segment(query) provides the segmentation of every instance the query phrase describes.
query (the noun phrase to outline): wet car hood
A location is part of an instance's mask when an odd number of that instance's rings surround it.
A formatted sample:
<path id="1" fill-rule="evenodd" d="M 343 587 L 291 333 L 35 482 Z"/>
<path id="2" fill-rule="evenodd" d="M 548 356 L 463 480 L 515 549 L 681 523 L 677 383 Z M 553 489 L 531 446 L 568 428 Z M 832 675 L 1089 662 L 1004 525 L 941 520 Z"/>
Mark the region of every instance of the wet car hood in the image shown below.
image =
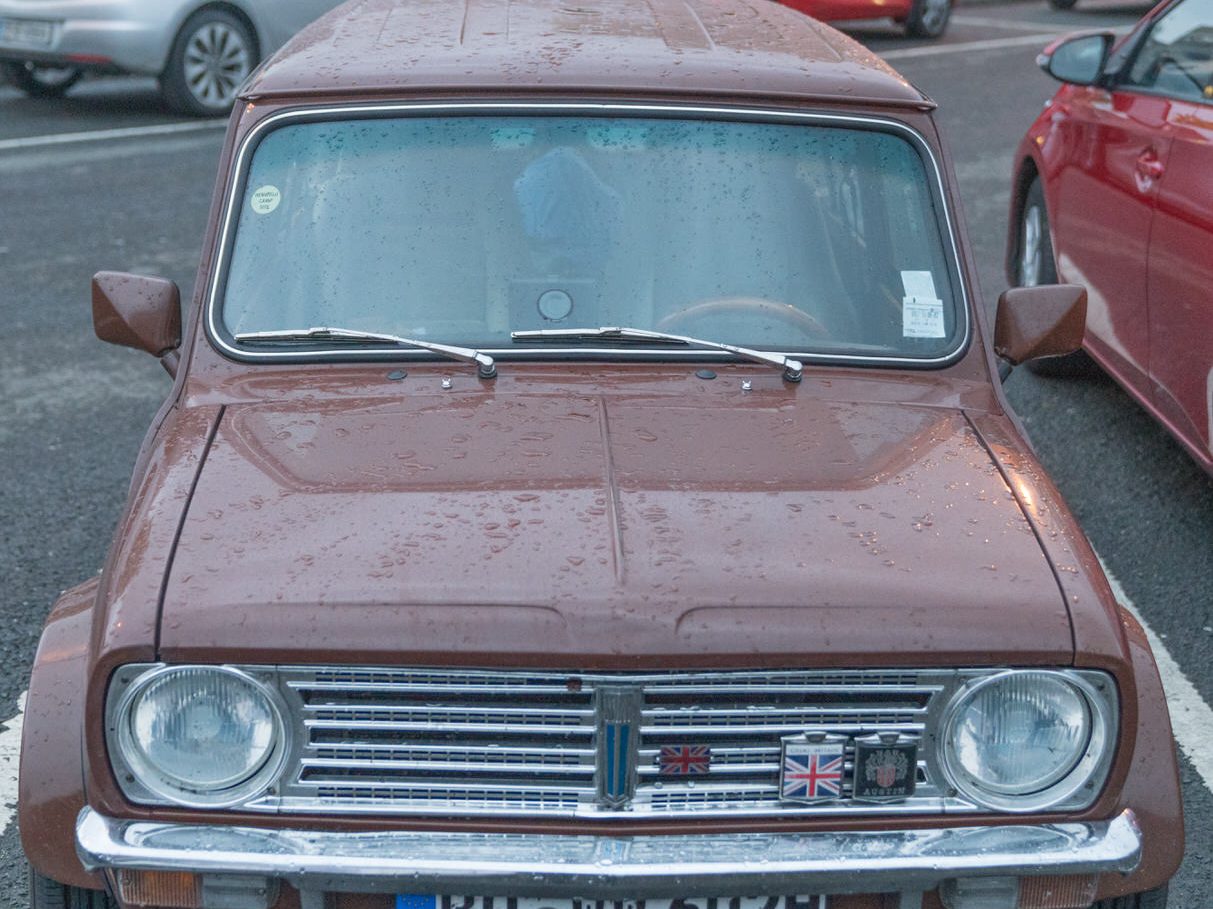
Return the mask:
<path id="1" fill-rule="evenodd" d="M 281 660 L 333 659 L 567 666 L 888 663 L 1067 662 L 1072 655 L 1070 622 L 1055 576 L 1027 520 L 969 421 L 959 410 L 901 404 L 831 402 L 792 395 L 729 402 L 558 395 L 459 395 L 350 400 L 228 406 L 200 473 L 172 563 L 160 625 L 161 655 L 250 654 Z"/>

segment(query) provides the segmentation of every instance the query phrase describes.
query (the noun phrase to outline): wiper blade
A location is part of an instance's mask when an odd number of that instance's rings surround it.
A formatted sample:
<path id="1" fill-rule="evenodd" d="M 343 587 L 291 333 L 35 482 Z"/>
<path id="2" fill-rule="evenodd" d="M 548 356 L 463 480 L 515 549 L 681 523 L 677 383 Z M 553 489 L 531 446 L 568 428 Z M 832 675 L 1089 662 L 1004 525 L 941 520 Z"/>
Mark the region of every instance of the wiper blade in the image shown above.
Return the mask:
<path id="1" fill-rule="evenodd" d="M 407 338 L 385 333 L 366 332 L 350 329 L 327 327 L 313 327 L 306 329 L 291 329 L 238 333 L 234 336 L 237 342 L 295 342 L 328 341 L 364 345 L 373 345 L 387 343 L 426 350 L 459 361 L 477 365 L 479 377 L 483 379 L 495 378 L 497 371 L 493 357 L 474 349 Z"/>
<path id="2" fill-rule="evenodd" d="M 556 342 L 601 340 L 662 343 L 701 347 L 727 352 L 754 362 L 774 366 L 782 370 L 783 378 L 790 383 L 800 382 L 803 376 L 803 364 L 799 361 L 779 354 L 718 342 L 668 333 L 628 327 L 598 327 L 515 331 L 510 334 L 513 341 Z"/>

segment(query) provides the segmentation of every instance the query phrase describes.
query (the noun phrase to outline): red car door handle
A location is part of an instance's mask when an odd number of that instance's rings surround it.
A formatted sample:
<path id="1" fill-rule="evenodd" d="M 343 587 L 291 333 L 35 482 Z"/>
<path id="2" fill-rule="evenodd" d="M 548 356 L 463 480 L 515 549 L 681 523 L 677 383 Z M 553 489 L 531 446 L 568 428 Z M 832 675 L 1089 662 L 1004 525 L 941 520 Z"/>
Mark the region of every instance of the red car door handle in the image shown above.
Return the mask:
<path id="1" fill-rule="evenodd" d="M 1162 177 L 1165 168 L 1154 149 L 1150 148 L 1143 152 L 1136 160 L 1136 170 L 1141 177 L 1150 180 L 1157 180 Z"/>

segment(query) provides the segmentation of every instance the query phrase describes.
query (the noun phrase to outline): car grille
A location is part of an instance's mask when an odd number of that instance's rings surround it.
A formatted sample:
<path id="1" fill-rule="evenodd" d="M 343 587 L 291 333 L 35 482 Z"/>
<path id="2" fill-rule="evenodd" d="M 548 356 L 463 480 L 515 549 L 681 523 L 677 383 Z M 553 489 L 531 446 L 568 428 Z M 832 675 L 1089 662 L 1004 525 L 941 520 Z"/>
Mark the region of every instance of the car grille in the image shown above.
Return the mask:
<path id="1" fill-rule="evenodd" d="M 278 671 L 278 682 L 299 735 L 280 789 L 246 807 L 284 812 L 474 815 L 494 813 L 551 817 L 668 817 L 717 813 L 736 815 L 925 812 L 973 808 L 947 795 L 932 764 L 937 716 L 959 676 L 952 671 L 793 671 L 602 674 L 285 667 Z M 814 805 L 780 801 L 779 782 L 781 738 L 809 731 L 854 735 L 896 731 L 921 737 L 916 794 L 901 803 L 878 805 L 842 800 Z M 639 708 L 634 791 L 627 803 L 611 808 L 600 795 L 602 758 L 599 754 L 601 691 L 625 691 Z M 710 767 L 692 777 L 663 775 L 657 762 L 662 746 L 710 747 Z M 844 778 L 852 772 L 849 747 Z"/>

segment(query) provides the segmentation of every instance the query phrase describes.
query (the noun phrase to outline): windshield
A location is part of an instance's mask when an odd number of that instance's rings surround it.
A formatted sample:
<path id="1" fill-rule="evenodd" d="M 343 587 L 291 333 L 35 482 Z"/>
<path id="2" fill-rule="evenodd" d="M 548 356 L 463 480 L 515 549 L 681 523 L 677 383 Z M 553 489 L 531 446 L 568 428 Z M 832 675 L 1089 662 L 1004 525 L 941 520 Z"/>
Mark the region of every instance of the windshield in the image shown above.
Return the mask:
<path id="1" fill-rule="evenodd" d="M 683 334 L 730 344 L 805 354 L 938 359 L 958 349 L 966 326 L 945 249 L 941 215 L 922 157 L 908 140 L 892 132 L 827 125 L 692 119 L 526 115 L 411 117 L 297 123 L 273 130 L 258 144 L 249 167 L 215 327 L 226 344 L 256 354 L 259 342 L 234 336 L 314 326 L 333 326 L 478 348 L 523 351 L 544 345 L 511 340 L 511 332 L 615 325 Z"/>

